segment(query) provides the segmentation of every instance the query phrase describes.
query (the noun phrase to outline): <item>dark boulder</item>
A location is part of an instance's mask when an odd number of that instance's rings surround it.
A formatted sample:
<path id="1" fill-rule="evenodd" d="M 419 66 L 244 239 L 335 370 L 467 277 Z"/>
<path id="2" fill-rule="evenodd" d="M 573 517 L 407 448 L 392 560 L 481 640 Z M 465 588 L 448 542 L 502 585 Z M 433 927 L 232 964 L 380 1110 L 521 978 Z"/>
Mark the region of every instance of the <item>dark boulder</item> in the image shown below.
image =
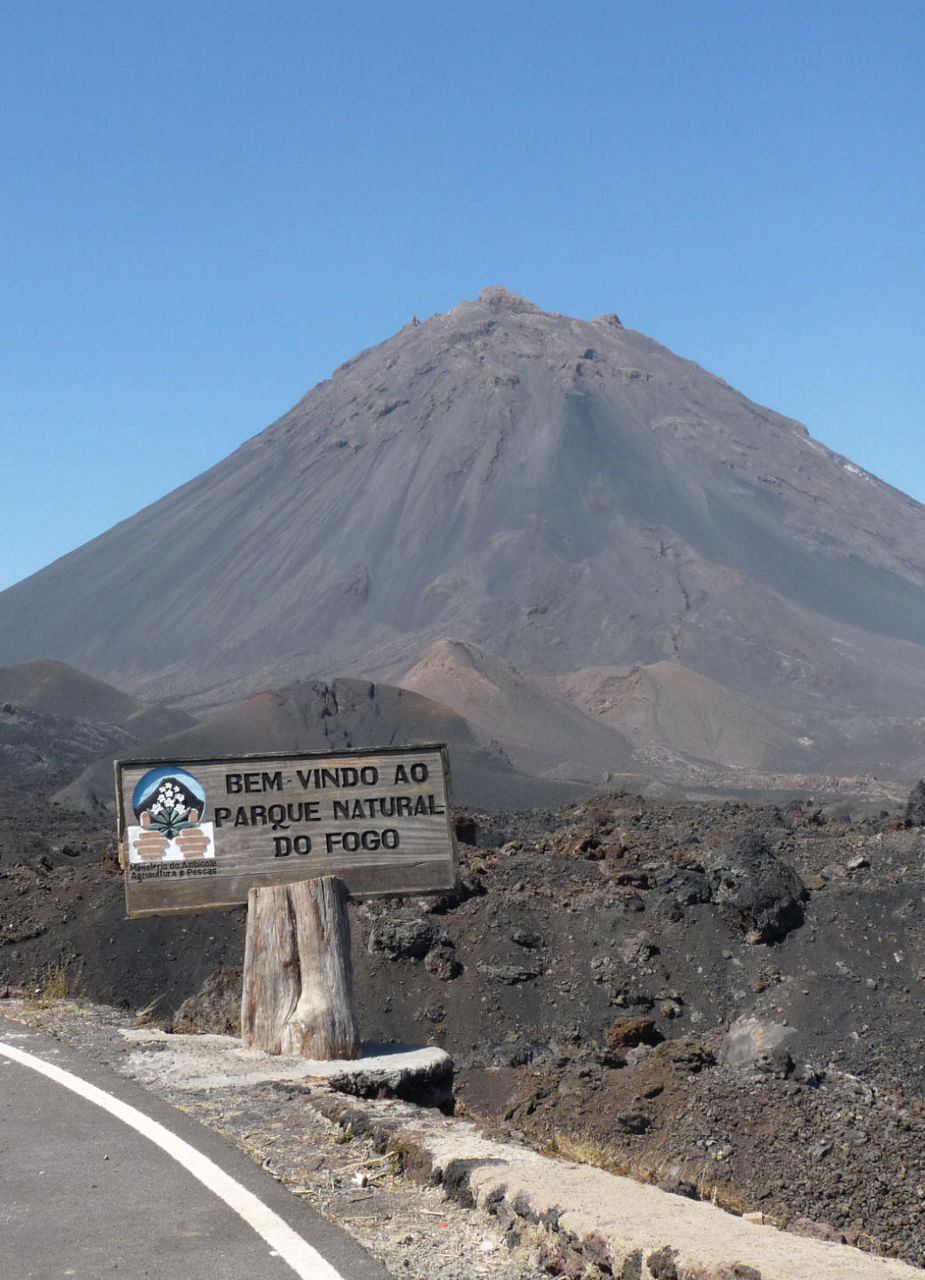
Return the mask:
<path id="1" fill-rule="evenodd" d="M 428 919 L 416 919 L 404 922 L 386 919 L 375 923 L 370 933 L 368 948 L 370 954 L 381 953 L 391 960 L 405 959 L 418 960 L 423 959 L 433 947 L 447 941 L 439 927 Z"/>
<path id="2" fill-rule="evenodd" d="M 475 819 L 470 815 L 461 812 L 455 814 L 454 823 L 455 832 L 458 843 L 473 847 L 477 846 L 478 838 L 478 829 Z"/>
<path id="3" fill-rule="evenodd" d="M 424 958 L 424 965 L 428 972 L 443 980 L 448 981 L 456 977 L 462 972 L 463 966 L 456 958 L 454 945 L 448 941 L 431 949 Z"/>
<path id="4" fill-rule="evenodd" d="M 732 930 L 751 942 L 772 942 L 780 939 L 803 922 L 802 902 L 806 896 L 806 889 L 797 872 L 776 855 L 761 834 L 750 833 L 718 848 L 710 859 L 709 876 L 714 901 L 719 907 L 721 915 Z"/>
<path id="5" fill-rule="evenodd" d="M 707 903 L 712 899 L 711 887 L 708 878 L 700 872 L 688 869 L 681 869 L 659 884 L 678 904 L 683 906 Z"/>
<path id="6" fill-rule="evenodd" d="M 207 978 L 199 991 L 185 1000 L 175 1014 L 171 1028 L 174 1032 L 187 1034 L 208 1033 L 239 1036 L 242 993 L 242 969 L 235 967 L 222 967 L 214 970 Z"/>

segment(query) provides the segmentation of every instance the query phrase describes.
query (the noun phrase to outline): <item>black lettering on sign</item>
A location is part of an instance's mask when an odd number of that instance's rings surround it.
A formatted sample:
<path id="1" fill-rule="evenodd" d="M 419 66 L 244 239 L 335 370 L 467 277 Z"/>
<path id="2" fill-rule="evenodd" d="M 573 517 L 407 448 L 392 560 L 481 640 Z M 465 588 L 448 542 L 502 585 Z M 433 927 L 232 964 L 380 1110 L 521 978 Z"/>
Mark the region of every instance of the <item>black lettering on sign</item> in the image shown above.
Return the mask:
<path id="1" fill-rule="evenodd" d="M 427 781 L 429 774 L 428 766 L 422 762 L 414 762 L 408 770 L 402 763 L 396 766 L 394 784 L 414 782 L 421 783 Z"/>
<path id="2" fill-rule="evenodd" d="M 392 796 L 377 796 L 373 797 L 356 798 L 349 800 L 333 800 L 332 805 L 332 815 L 334 819 L 347 820 L 353 821 L 366 818 L 383 817 L 393 817 L 396 812 L 396 798 Z M 410 798 L 405 798 L 410 804 Z"/>
<path id="3" fill-rule="evenodd" d="M 433 793 L 419 796 L 381 796 L 332 801 L 332 817 L 336 820 L 353 821 L 378 817 L 440 815 L 445 813 L 445 808 L 437 803 Z"/>
<path id="4" fill-rule="evenodd" d="M 380 832 L 372 830 L 357 831 L 330 832 L 325 834 L 326 851 L 329 855 L 339 849 L 349 853 L 357 852 L 361 849 L 372 852 L 382 849 L 393 850 L 399 848 L 399 832 L 394 829 L 387 829 Z"/>
<path id="5" fill-rule="evenodd" d="M 281 771 L 276 771 L 272 773 L 265 772 L 231 773 L 225 775 L 226 794 L 250 793 L 256 793 L 268 791 L 283 791 L 283 776 Z"/>
<path id="6" fill-rule="evenodd" d="M 283 830 L 288 829 L 287 816 L 287 807 L 282 804 L 277 803 L 269 806 L 267 810 L 267 817 L 272 826 L 273 830 Z M 288 808 L 291 809 L 295 806 L 290 805 Z"/>
<path id="7" fill-rule="evenodd" d="M 319 808 L 319 802 L 291 802 L 285 805 L 281 803 L 269 805 L 266 810 L 266 819 L 272 826 L 273 830 L 288 830 L 291 823 L 315 821 L 320 821 Z"/>
<path id="8" fill-rule="evenodd" d="M 329 768 L 296 769 L 296 778 L 303 789 L 323 789 L 330 786 L 335 788 L 354 787 L 358 785 L 373 786 L 379 782 L 379 770 L 374 766 L 364 766 L 360 769 L 350 766 Z"/>
<path id="9" fill-rule="evenodd" d="M 220 828 L 226 820 L 231 817 L 231 808 L 217 807 L 214 811 L 214 821 L 216 829 Z"/>
<path id="10" fill-rule="evenodd" d="M 311 853 L 312 847 L 312 839 L 306 835 L 298 835 L 292 838 L 285 836 L 274 836 L 274 857 L 287 857 L 293 852 L 299 855 L 307 855 Z"/>

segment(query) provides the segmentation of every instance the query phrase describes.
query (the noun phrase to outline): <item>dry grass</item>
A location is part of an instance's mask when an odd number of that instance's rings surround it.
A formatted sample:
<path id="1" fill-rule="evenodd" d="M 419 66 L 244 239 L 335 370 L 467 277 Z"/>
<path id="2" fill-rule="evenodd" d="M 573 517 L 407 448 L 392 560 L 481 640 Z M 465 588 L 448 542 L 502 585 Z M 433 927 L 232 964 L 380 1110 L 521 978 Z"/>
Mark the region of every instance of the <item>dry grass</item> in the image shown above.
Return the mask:
<path id="1" fill-rule="evenodd" d="M 85 986 L 83 978 L 82 965 L 73 955 L 56 961 L 49 961 L 31 975 L 26 986 L 31 1003 L 37 1008 L 46 1008 L 56 1001 L 65 999 L 76 1000 L 84 999 L 85 993 Z"/>
<path id="2" fill-rule="evenodd" d="M 580 1136 L 564 1133 L 555 1133 L 544 1146 L 547 1154 L 579 1164 L 592 1166 L 612 1173 L 623 1174 L 627 1172 L 625 1161 L 611 1148 L 587 1136 Z"/>
<path id="3" fill-rule="evenodd" d="M 588 1135 L 556 1133 L 543 1144 L 544 1153 L 579 1164 L 587 1165 L 618 1176 L 628 1177 L 639 1183 L 654 1185 L 664 1181 L 683 1181 L 695 1186 L 698 1199 L 711 1203 L 729 1213 L 740 1216 L 754 1209 L 755 1205 L 727 1182 L 717 1180 L 715 1162 L 707 1162 L 695 1169 L 671 1159 L 666 1153 L 651 1149 L 644 1155 L 635 1156 L 610 1146 Z"/>

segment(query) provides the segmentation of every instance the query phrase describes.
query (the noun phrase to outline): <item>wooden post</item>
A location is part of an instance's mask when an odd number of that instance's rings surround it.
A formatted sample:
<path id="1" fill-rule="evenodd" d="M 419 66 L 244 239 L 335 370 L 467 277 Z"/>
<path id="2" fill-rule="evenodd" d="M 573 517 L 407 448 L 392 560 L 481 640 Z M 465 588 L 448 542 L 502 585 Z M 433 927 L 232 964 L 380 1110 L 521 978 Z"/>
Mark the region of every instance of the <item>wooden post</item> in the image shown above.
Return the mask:
<path id="1" fill-rule="evenodd" d="M 244 1047 L 323 1060 L 359 1058 L 361 1047 L 353 999 L 353 980 L 346 884 L 337 877 L 327 876 L 286 885 L 249 889 L 242 996 L 241 1034 Z"/>

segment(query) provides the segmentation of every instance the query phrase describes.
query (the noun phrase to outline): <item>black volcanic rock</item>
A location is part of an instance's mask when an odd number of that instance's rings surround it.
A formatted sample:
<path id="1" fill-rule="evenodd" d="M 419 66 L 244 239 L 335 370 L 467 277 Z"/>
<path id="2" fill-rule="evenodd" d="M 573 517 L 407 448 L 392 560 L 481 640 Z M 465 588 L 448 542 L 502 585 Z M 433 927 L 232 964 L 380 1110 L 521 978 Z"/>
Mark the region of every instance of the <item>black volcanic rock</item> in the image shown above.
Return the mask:
<path id="1" fill-rule="evenodd" d="M 732 929 L 750 941 L 761 942 L 778 941 L 803 922 L 802 902 L 806 896 L 806 890 L 797 872 L 777 857 L 764 837 L 756 833 L 748 833 L 714 851 L 710 860 L 709 877 L 713 892 L 712 896 L 723 918 Z"/>
<path id="2" fill-rule="evenodd" d="M 802 426 L 752 403 L 714 376 L 607 317 L 585 322 L 547 313 L 501 289 L 490 290 L 351 359 L 278 421 L 214 468 L 0 596 L 0 662 L 52 654 L 143 695 L 227 703 L 256 688 L 334 674 L 399 680 L 435 642 L 449 636 L 536 676 L 670 668 L 731 691 L 736 712 L 770 734 L 757 765 L 795 770 L 912 772 L 925 751 L 919 718 L 925 715 L 925 508 L 813 441 Z M 724 723 L 703 726 L 692 711 L 679 749 L 668 734 L 656 751 L 737 767 Z M 569 776 L 570 747 L 549 766 Z"/>

